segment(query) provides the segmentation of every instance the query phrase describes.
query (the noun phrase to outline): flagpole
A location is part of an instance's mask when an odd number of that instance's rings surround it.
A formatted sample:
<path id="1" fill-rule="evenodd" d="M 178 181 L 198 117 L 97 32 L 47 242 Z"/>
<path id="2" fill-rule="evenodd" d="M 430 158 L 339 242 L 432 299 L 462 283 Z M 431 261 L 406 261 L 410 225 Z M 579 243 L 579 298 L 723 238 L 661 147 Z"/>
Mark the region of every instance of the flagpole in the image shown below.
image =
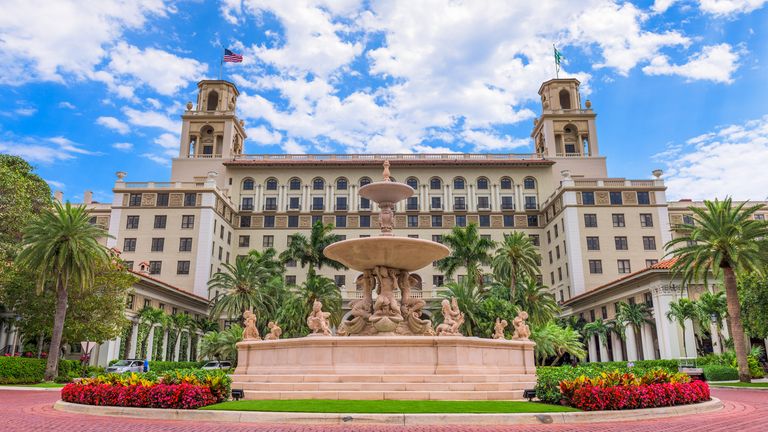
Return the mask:
<path id="1" fill-rule="evenodd" d="M 222 76 L 223 62 L 223 57 L 221 57 L 220 60 L 219 76 L 219 80 L 222 80 Z"/>

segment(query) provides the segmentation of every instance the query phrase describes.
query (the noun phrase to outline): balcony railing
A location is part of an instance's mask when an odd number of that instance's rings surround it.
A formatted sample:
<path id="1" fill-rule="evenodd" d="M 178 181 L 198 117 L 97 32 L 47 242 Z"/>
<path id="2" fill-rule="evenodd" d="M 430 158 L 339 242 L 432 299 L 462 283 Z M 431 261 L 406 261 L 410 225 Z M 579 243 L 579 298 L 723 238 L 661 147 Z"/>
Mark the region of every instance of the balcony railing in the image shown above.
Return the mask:
<path id="1" fill-rule="evenodd" d="M 416 210 L 420 210 L 419 209 L 418 203 L 407 203 L 406 206 L 406 210 L 412 211 Z"/>
<path id="2" fill-rule="evenodd" d="M 506 203 L 502 202 L 501 206 L 502 210 L 514 210 L 514 203 Z"/>
<path id="3" fill-rule="evenodd" d="M 338 211 L 346 211 L 348 210 L 348 206 L 345 204 L 337 204 L 335 210 Z"/>
<path id="4" fill-rule="evenodd" d="M 234 155 L 235 160 L 291 161 L 323 161 L 380 160 L 384 159 L 389 160 L 486 160 L 490 161 L 501 160 L 543 160 L 542 156 L 534 153 L 514 154 L 476 154 L 454 153 L 441 153 L 437 154 L 252 154 Z"/>
<path id="5" fill-rule="evenodd" d="M 459 211 L 465 211 L 466 209 L 466 204 L 464 203 L 455 203 L 454 206 L 454 210 Z"/>
<path id="6" fill-rule="evenodd" d="M 243 211 L 253 211 L 254 209 L 254 205 L 252 204 L 241 204 L 240 206 L 240 210 Z"/>
<path id="7" fill-rule="evenodd" d="M 314 211 L 319 211 L 324 210 L 324 205 L 322 204 L 317 205 L 313 204 L 311 207 L 311 210 Z"/>
<path id="8" fill-rule="evenodd" d="M 276 211 L 277 209 L 277 204 L 264 204 L 264 211 Z"/>
<path id="9" fill-rule="evenodd" d="M 538 207 L 537 203 L 526 203 L 525 205 L 525 209 L 528 210 L 537 210 L 538 208 Z"/>
<path id="10" fill-rule="evenodd" d="M 436 204 L 432 204 L 430 207 L 430 209 L 434 211 L 435 210 L 443 210 L 443 208 L 441 204 L 435 205 Z"/>

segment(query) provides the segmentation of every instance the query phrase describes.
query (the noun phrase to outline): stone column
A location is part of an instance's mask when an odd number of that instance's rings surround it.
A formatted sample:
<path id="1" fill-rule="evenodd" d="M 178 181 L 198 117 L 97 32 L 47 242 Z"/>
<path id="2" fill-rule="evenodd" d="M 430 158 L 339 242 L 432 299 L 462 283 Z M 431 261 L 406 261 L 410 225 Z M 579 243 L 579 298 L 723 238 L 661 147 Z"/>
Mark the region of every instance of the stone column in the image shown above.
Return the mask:
<path id="1" fill-rule="evenodd" d="M 192 336 L 191 332 L 187 331 L 187 337 L 188 341 L 187 346 L 187 360 L 189 361 L 193 361 L 192 356 L 191 350 L 192 344 Z"/>
<path id="2" fill-rule="evenodd" d="M 501 203 L 499 185 L 493 183 L 492 187 L 491 210 L 494 211 L 500 211 L 501 209 Z"/>
<path id="3" fill-rule="evenodd" d="M 153 324 L 149 329 L 149 335 L 147 340 L 146 357 L 147 361 L 152 359 L 154 340 L 154 330 L 155 326 Z"/>
<path id="4" fill-rule="evenodd" d="M 167 362 L 166 355 L 167 357 L 168 340 L 169 336 L 167 330 L 164 330 L 163 337 L 162 346 L 162 350 L 160 358 L 162 360 L 166 360 Z"/>
<path id="5" fill-rule="evenodd" d="M 600 358 L 602 362 L 610 361 L 609 354 L 607 347 L 607 345 L 601 342 L 599 337 L 597 337 L 597 341 L 599 345 Z"/>
<path id="6" fill-rule="evenodd" d="M 0 323 L 0 352 L 4 349 L 7 344 L 7 328 L 8 326 L 4 323 Z"/>
<path id="7" fill-rule="evenodd" d="M 677 322 L 668 320 L 666 315 L 670 308 L 670 303 L 677 300 L 681 295 L 680 289 L 674 284 L 660 285 L 651 287 L 651 293 L 653 297 L 654 307 L 654 314 L 661 358 L 666 359 L 676 359 L 684 356 L 680 334 Z"/>
<path id="8" fill-rule="evenodd" d="M 466 187 L 468 188 L 467 201 L 468 201 L 467 206 L 467 210 L 471 212 L 476 212 L 477 210 L 476 194 L 475 191 L 474 184 L 472 184 L 467 181 Z"/>
<path id="9" fill-rule="evenodd" d="M 324 213 L 333 213 L 335 207 L 334 192 L 333 194 L 334 188 L 332 184 L 328 184 L 326 192 L 326 205 L 324 211 Z"/>
<path id="10" fill-rule="evenodd" d="M 286 202 L 285 195 L 286 197 L 285 190 L 285 185 L 280 185 L 279 188 L 278 200 L 277 205 L 277 212 L 281 212 L 285 211 L 286 205 L 285 200 Z"/>
<path id="11" fill-rule="evenodd" d="M 256 185 L 256 190 L 254 198 L 254 207 L 253 207 L 255 211 L 262 212 L 264 209 L 265 202 L 264 201 L 264 197 L 262 191 L 262 187 L 261 183 Z"/>
<path id="12" fill-rule="evenodd" d="M 685 329 L 683 337 L 685 338 L 685 343 L 687 352 L 683 352 L 683 357 L 697 357 L 697 351 L 696 340 L 694 330 L 694 324 L 690 319 L 685 321 Z"/>
<path id="13" fill-rule="evenodd" d="M 422 185 L 421 188 L 421 195 L 419 200 L 420 202 L 420 210 L 421 212 L 425 212 L 429 210 L 430 203 L 428 202 L 429 200 L 427 185 Z"/>
<path id="14" fill-rule="evenodd" d="M 613 361 L 623 361 L 622 348 L 622 340 L 619 335 L 614 333 L 611 338 L 612 347 L 613 355 Z"/>
<path id="15" fill-rule="evenodd" d="M 132 326 L 132 333 L 129 347 L 129 351 L 126 353 L 126 357 L 131 359 L 136 358 L 138 349 L 138 339 L 139 323 L 135 321 Z"/>
<path id="16" fill-rule="evenodd" d="M 643 355 L 643 360 L 651 360 L 655 359 L 655 351 L 653 343 L 653 338 L 652 334 L 653 330 L 650 324 L 644 323 L 641 329 L 641 336 Z"/>
<path id="17" fill-rule="evenodd" d="M 359 205 L 359 196 L 357 190 L 357 184 L 349 183 L 349 201 L 348 205 L 351 212 L 357 212 Z"/>
<path id="18" fill-rule="evenodd" d="M 520 212 L 521 212 L 525 211 L 524 204 L 522 189 L 522 186 L 519 184 L 515 184 L 514 186 L 515 198 L 514 196 L 515 206 L 515 211 Z"/>
<path id="19" fill-rule="evenodd" d="M 597 362 L 598 360 L 597 349 L 595 342 L 595 337 L 594 336 L 590 336 L 587 341 L 588 345 L 588 350 L 589 362 Z"/>
<path id="20" fill-rule="evenodd" d="M 627 324 L 625 328 L 626 339 L 625 343 L 627 348 L 627 361 L 634 361 L 638 360 L 637 346 L 636 341 L 635 330 L 631 324 Z"/>
<path id="21" fill-rule="evenodd" d="M 302 188 L 301 203 L 301 211 L 304 212 L 308 212 L 310 211 L 309 186 L 305 184 L 304 184 Z"/>
<path id="22" fill-rule="evenodd" d="M 180 349 L 181 334 L 179 334 L 176 339 L 174 349 L 173 357 L 171 361 L 178 361 Z"/>

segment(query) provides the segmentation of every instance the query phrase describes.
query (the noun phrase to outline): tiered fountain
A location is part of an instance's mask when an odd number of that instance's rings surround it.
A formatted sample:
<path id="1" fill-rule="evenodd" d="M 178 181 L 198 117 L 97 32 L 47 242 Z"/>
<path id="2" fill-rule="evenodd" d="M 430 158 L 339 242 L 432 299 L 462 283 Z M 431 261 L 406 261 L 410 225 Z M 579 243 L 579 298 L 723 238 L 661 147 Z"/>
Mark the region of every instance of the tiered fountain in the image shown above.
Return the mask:
<path id="1" fill-rule="evenodd" d="M 359 194 L 377 203 L 380 209 L 380 236 L 345 240 L 328 246 L 323 252 L 326 256 L 362 273 L 355 282 L 364 295 L 352 303 L 350 317 L 341 324 L 335 336 L 324 336 L 323 325 L 314 325 L 315 333 L 309 337 L 277 340 L 248 340 L 238 343 L 238 366 L 233 377 L 233 388 L 244 388 L 246 399 L 410 399 L 414 400 L 521 399 L 524 388 L 533 388 L 536 379 L 532 342 L 527 340 L 487 339 L 461 336 L 458 327 L 464 318 L 454 303 L 443 302 L 443 314 L 449 318 L 435 329 L 431 321 L 422 317 L 425 302 L 410 295 L 415 280 L 410 273 L 448 255 L 448 248 L 433 241 L 393 236 L 394 206 L 414 194 L 414 190 L 408 185 L 391 181 L 389 173 L 389 161 L 384 161 L 384 180 L 360 187 Z M 322 313 L 317 309 L 309 319 L 314 323 L 323 320 Z"/>

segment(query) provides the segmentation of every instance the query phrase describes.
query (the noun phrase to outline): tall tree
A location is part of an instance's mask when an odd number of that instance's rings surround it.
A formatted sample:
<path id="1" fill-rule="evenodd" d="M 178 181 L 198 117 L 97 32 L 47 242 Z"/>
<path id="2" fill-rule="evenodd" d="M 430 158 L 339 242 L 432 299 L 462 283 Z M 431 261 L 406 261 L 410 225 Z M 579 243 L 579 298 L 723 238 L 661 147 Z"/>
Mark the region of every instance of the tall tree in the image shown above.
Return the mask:
<path id="1" fill-rule="evenodd" d="M 312 275 L 295 291 L 288 291 L 276 315 L 276 320 L 281 326 L 286 337 L 298 337 L 307 335 L 310 331 L 306 324 L 306 320 L 310 313 L 315 299 L 323 303 L 323 311 L 331 313 L 330 320 L 332 324 L 337 325 L 340 321 L 342 313 L 342 300 L 340 292 L 332 279 L 319 275 Z"/>
<path id="2" fill-rule="evenodd" d="M 323 224 L 322 221 L 317 221 L 311 228 L 310 236 L 308 237 L 301 233 L 296 233 L 289 236 L 288 240 L 289 244 L 287 249 L 282 252 L 280 256 L 284 263 L 290 260 L 297 261 L 302 267 L 308 267 L 308 278 L 315 273 L 315 269 L 321 269 L 324 265 L 334 269 L 345 269 L 345 266 L 338 262 L 328 258 L 323 254 L 323 250 L 329 245 L 340 240 L 339 236 L 333 233 L 334 228 L 333 224 Z"/>
<path id="3" fill-rule="evenodd" d="M 585 324 L 583 329 L 585 337 L 590 338 L 597 336 L 600 345 L 604 347 L 607 352 L 608 344 L 608 336 L 612 331 L 611 326 L 601 318 L 597 318 L 595 321 Z M 608 361 L 611 359 L 602 359 L 601 357 L 601 361 Z"/>
<path id="4" fill-rule="evenodd" d="M 541 326 L 555 319 L 561 310 L 554 296 L 546 286 L 539 284 L 537 280 L 526 276 L 517 282 L 517 289 L 513 300 L 520 310 L 528 312 L 530 323 L 534 326 Z"/>
<path id="5" fill-rule="evenodd" d="M 499 244 L 491 263 L 496 280 L 503 279 L 509 281 L 510 298 L 514 298 L 517 285 L 517 281 L 519 277 L 526 277 L 533 280 L 540 273 L 539 266 L 540 257 L 537 249 L 527 234 L 521 231 L 516 231 L 510 234 L 504 234 L 504 240 Z"/>
<path id="6" fill-rule="evenodd" d="M 50 351 L 45 372 L 45 380 L 51 380 L 58 375 L 58 364 L 64 324 L 67 311 L 70 282 L 78 290 L 90 290 L 95 278 L 95 269 L 108 264 L 110 259 L 107 248 L 99 243 L 99 239 L 109 236 L 106 231 L 89 223 L 89 215 L 85 206 L 62 205 L 55 201 L 53 209 L 46 209 L 25 228 L 22 243 L 22 249 L 17 258 L 17 262 L 23 267 L 38 274 L 38 289 L 42 290 L 49 278 L 54 278 L 56 287 L 56 303 Z"/>
<path id="7" fill-rule="evenodd" d="M 178 354 L 176 351 L 176 345 L 180 343 L 182 333 L 191 329 L 193 325 L 193 319 L 187 314 L 182 313 L 169 316 L 169 322 L 168 331 L 172 332 L 172 336 L 169 340 L 166 356 L 166 360 L 171 361 L 178 361 Z"/>
<path id="8" fill-rule="evenodd" d="M 651 323 L 649 307 L 644 303 L 637 303 L 631 304 L 624 302 L 619 302 L 619 310 L 617 314 L 616 319 L 619 325 L 629 325 L 632 327 L 635 344 L 635 350 L 642 359 L 643 354 L 641 349 L 639 349 L 640 337 L 640 330 L 645 323 Z"/>
<path id="9" fill-rule="evenodd" d="M 274 275 L 272 269 L 261 267 L 252 259 L 248 256 L 241 256 L 236 258 L 234 265 L 227 263 L 222 264 L 223 270 L 215 273 L 208 282 L 209 290 L 219 292 L 211 299 L 212 307 L 209 315 L 214 319 L 219 319 L 223 314 L 227 317 L 240 319 L 246 310 L 253 310 L 258 316 L 262 316 L 267 311 L 272 309 L 274 300 L 266 294 L 271 290 L 267 285 L 280 283 L 280 277 Z"/>
<path id="10" fill-rule="evenodd" d="M 685 356 L 688 357 L 687 345 L 685 336 L 686 324 L 686 320 L 691 320 L 693 325 L 698 319 L 699 315 L 699 311 L 693 301 L 687 298 L 683 298 L 669 303 L 670 310 L 666 313 L 666 317 L 670 322 L 675 321 L 683 330 L 683 345 Z"/>
<path id="11" fill-rule="evenodd" d="M 464 313 L 465 322 L 463 326 L 464 333 L 468 336 L 475 336 L 481 334 L 481 325 L 482 311 L 484 302 L 488 296 L 488 292 L 483 290 L 468 277 L 465 281 L 457 282 L 453 281 L 446 284 L 445 289 L 439 292 L 439 297 L 449 299 L 455 297 L 460 310 Z M 443 319 L 439 303 L 436 310 L 437 318 Z M 495 320 L 495 317 L 489 317 L 490 319 Z"/>
<path id="12" fill-rule="evenodd" d="M 701 280 L 706 284 L 710 274 L 715 277 L 723 276 L 728 308 L 728 317 L 736 354 L 740 381 L 751 382 L 751 376 L 749 371 L 744 331 L 741 320 L 741 310 L 737 287 L 737 273 L 763 273 L 768 263 L 768 246 L 766 242 L 768 235 L 768 222 L 752 219 L 755 212 L 761 209 L 762 205 L 748 206 L 744 203 L 734 205 L 730 197 L 722 201 L 717 200 L 704 202 L 706 208 L 688 207 L 693 214 L 693 224 L 683 224 L 675 227 L 680 235 L 666 244 L 665 249 L 676 258 L 673 268 L 674 274 L 681 274 L 685 283 Z"/>
<path id="13" fill-rule="evenodd" d="M 540 327 L 532 329 L 531 340 L 536 343 L 534 350 L 536 360 L 539 365 L 543 365 L 548 358 L 553 358 L 549 365 L 556 365 L 566 353 L 581 360 L 586 359 L 586 352 L 583 344 L 580 339 L 580 333 L 570 327 L 562 327 L 552 321 Z"/>
<path id="14" fill-rule="evenodd" d="M 10 260 L 15 257 L 22 239 L 22 229 L 33 217 L 51 206 L 51 192 L 49 186 L 41 177 L 33 173 L 33 167 L 20 157 L 0 153 L 0 261 Z"/>
<path id="15" fill-rule="evenodd" d="M 724 291 L 711 292 L 707 291 L 701 295 L 695 303 L 701 323 L 708 322 L 712 323 L 710 327 L 711 337 L 713 344 L 717 341 L 722 350 L 723 344 L 721 335 L 722 323 L 727 314 L 727 302 Z"/>
<path id="16" fill-rule="evenodd" d="M 741 275 L 738 281 L 740 301 L 742 308 L 742 319 L 745 327 L 753 337 L 768 338 L 768 277 L 753 274 L 749 275 Z"/>
<path id="17" fill-rule="evenodd" d="M 147 345 L 150 334 L 154 331 L 154 326 L 165 322 L 166 316 L 165 312 L 157 308 L 150 307 L 146 307 L 138 312 L 139 321 L 140 325 L 147 326 L 146 332 L 141 332 L 140 330 L 141 336 L 139 337 L 140 345 L 140 357 L 144 359 L 148 359 L 148 347 Z"/>
<path id="18" fill-rule="evenodd" d="M 478 287 L 482 287 L 483 276 L 480 266 L 491 264 L 491 258 L 490 251 L 495 247 L 495 242 L 480 235 L 476 224 L 470 224 L 465 227 L 454 226 L 451 232 L 443 237 L 443 243 L 451 249 L 450 255 L 438 261 L 437 268 L 444 272 L 450 279 L 462 266 L 467 272 L 467 279 Z"/>

